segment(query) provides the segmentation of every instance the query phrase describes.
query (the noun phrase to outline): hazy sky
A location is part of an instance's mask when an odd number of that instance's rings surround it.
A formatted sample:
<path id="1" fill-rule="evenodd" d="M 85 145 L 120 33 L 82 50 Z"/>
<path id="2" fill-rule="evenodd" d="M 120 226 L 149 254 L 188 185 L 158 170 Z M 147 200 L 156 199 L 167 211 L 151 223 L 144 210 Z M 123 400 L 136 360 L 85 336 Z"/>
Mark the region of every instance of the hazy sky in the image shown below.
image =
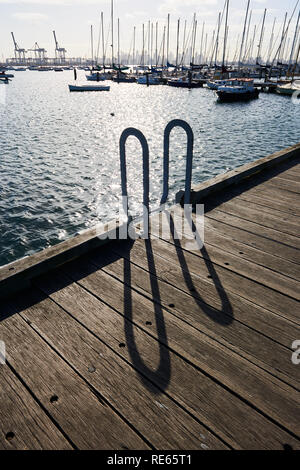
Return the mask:
<path id="1" fill-rule="evenodd" d="M 100 12 L 104 11 L 106 28 L 108 28 L 110 12 L 110 0 L 0 0 L 0 57 L 13 57 L 13 47 L 10 32 L 14 32 L 19 46 L 28 49 L 32 48 L 35 42 L 48 50 L 48 57 L 54 57 L 54 42 L 51 30 L 55 28 L 60 46 L 67 48 L 67 55 L 73 57 L 90 55 L 90 24 L 94 25 L 96 46 L 99 27 Z M 208 33 L 208 42 L 216 25 L 218 12 L 223 9 L 224 0 L 114 0 L 115 6 L 115 18 L 120 17 L 121 33 L 121 49 L 125 50 L 129 49 L 132 38 L 134 24 L 137 28 L 137 48 L 141 49 L 141 40 L 142 22 L 159 21 L 160 35 L 165 24 L 167 13 L 171 13 L 171 47 L 175 50 L 177 21 L 180 17 L 183 23 L 186 18 L 189 27 L 192 20 L 193 13 L 196 12 L 199 25 L 197 40 L 200 49 L 201 34 L 203 21 L 205 21 L 205 34 Z M 291 13 L 297 0 L 251 0 L 250 7 L 253 11 L 252 20 L 252 26 L 261 24 L 264 8 L 268 9 L 266 24 L 265 45 L 265 51 L 268 45 L 268 39 L 274 18 L 277 17 L 276 36 L 282 27 L 285 11 Z M 230 0 L 229 25 L 229 34 L 231 49 L 235 48 L 238 35 L 242 33 L 247 0 Z M 292 26 L 295 28 L 296 16 Z M 292 27 L 289 37 L 294 33 Z"/>

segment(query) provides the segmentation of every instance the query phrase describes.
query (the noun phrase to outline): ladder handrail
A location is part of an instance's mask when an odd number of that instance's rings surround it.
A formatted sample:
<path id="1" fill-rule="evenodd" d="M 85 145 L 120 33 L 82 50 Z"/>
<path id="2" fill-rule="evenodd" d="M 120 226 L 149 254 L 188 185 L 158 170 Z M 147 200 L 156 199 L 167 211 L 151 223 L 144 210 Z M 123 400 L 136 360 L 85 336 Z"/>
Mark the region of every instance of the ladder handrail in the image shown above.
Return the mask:
<path id="1" fill-rule="evenodd" d="M 137 138 L 140 143 L 142 148 L 143 164 L 143 214 L 144 226 L 149 228 L 149 217 L 150 213 L 149 202 L 149 190 L 150 186 L 149 177 L 149 148 L 147 140 L 143 133 L 137 129 L 132 127 L 124 130 L 121 136 L 119 145 L 120 149 L 120 160 L 121 180 L 123 207 L 124 212 L 128 220 L 133 219 L 128 217 L 128 198 L 127 177 L 126 154 L 126 145 L 128 138 L 132 136 Z M 180 127 L 185 130 L 187 137 L 187 146 L 186 169 L 184 203 L 186 205 L 190 204 L 190 200 L 192 176 L 193 153 L 194 143 L 194 135 L 192 129 L 188 123 L 179 119 L 174 119 L 166 127 L 164 132 L 163 177 L 163 195 L 160 203 L 163 208 L 169 195 L 169 176 L 170 142 L 170 134 L 175 127 Z"/>
<path id="2" fill-rule="evenodd" d="M 164 159 L 163 182 L 163 195 L 161 201 L 161 205 L 164 205 L 166 203 L 169 193 L 169 163 L 170 141 L 170 135 L 172 130 L 176 127 L 180 127 L 184 129 L 187 135 L 187 152 L 186 171 L 185 184 L 184 203 L 185 205 L 190 203 L 190 199 L 192 178 L 193 151 L 194 145 L 194 135 L 191 126 L 185 121 L 178 119 L 173 120 L 166 126 L 164 134 Z"/>
<path id="3" fill-rule="evenodd" d="M 126 147 L 127 139 L 132 136 L 137 138 L 141 144 L 143 157 L 143 199 L 144 221 L 147 220 L 149 221 L 149 157 L 149 148 L 147 140 L 142 132 L 137 129 L 133 128 L 126 128 L 123 132 L 120 138 L 120 158 L 121 180 L 122 191 L 123 207 L 125 213 L 128 218 L 128 198 L 127 179 L 126 156 Z M 147 215 L 147 219 L 145 219 L 145 215 Z"/>

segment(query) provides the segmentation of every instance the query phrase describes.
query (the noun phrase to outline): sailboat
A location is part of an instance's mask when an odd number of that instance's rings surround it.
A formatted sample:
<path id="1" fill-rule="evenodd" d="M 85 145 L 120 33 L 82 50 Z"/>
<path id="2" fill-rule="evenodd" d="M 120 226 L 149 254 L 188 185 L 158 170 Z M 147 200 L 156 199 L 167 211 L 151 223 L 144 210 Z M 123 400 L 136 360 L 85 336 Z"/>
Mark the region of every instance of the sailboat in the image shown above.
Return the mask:
<path id="1" fill-rule="evenodd" d="M 118 71 L 117 76 L 113 77 L 113 81 L 119 83 L 134 83 L 136 82 L 136 78 L 134 76 L 121 72 L 123 71 Z"/>
<path id="2" fill-rule="evenodd" d="M 236 101 L 245 101 L 257 98 L 259 97 L 259 89 L 255 88 L 253 79 L 233 79 L 225 86 L 219 87 L 216 93 L 221 101 L 231 102 Z"/>
<path id="3" fill-rule="evenodd" d="M 125 71 L 129 70 L 129 68 L 130 67 L 121 65 L 120 56 L 120 21 L 118 17 L 118 66 L 114 65 L 113 66 L 113 71 L 117 71 L 117 75 L 113 77 L 113 81 L 119 83 L 133 83 L 137 80 L 132 76 L 125 73 Z"/>
<path id="4" fill-rule="evenodd" d="M 297 51 L 296 58 L 294 66 L 294 71 L 292 75 L 292 80 L 288 83 L 284 85 L 281 85 L 277 86 L 276 91 L 279 94 L 288 95 L 292 96 L 295 92 L 299 98 L 300 94 L 300 79 L 295 79 L 295 76 L 297 68 L 299 63 L 300 49 L 300 43 Z M 295 36 L 297 35 L 298 25 L 300 17 L 300 12 L 299 14 L 298 21 L 296 29 Z M 293 52 L 293 49 L 294 45 L 293 45 L 292 50 Z M 291 55 L 292 57 L 292 52 Z"/>
<path id="5" fill-rule="evenodd" d="M 107 80 L 106 79 L 106 75 L 99 72 L 99 71 L 94 72 L 90 71 L 92 72 L 88 75 L 86 75 L 86 79 L 89 81 L 93 81 L 98 82 Z"/>
<path id="6" fill-rule="evenodd" d="M 141 85 L 148 85 L 146 86 L 153 85 L 160 85 L 161 83 L 161 79 L 158 75 L 154 74 L 150 74 L 148 73 L 146 74 L 141 76 L 137 78 L 137 83 Z"/>
<path id="7" fill-rule="evenodd" d="M 174 78 L 167 81 L 167 85 L 178 88 L 189 88 L 187 89 L 196 88 L 202 88 L 203 86 L 203 81 L 199 80 L 194 80 L 190 71 L 187 76 L 183 76 L 178 78 Z"/>
<path id="8" fill-rule="evenodd" d="M 288 83 L 284 85 L 277 86 L 276 88 L 276 92 L 279 94 L 286 95 L 293 95 L 293 94 L 298 92 L 300 97 L 300 80 L 295 80 L 293 81 Z"/>

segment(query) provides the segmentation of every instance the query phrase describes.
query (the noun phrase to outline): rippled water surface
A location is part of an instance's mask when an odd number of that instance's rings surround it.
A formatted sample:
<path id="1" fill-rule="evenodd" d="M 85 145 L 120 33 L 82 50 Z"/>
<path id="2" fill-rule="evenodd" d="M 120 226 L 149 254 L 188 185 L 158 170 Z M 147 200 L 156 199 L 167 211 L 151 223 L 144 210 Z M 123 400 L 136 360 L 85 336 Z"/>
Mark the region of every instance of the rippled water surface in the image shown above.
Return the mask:
<path id="1" fill-rule="evenodd" d="M 113 219 L 116 213 L 120 191 L 119 155 L 118 148 L 119 138 L 125 127 L 136 127 L 144 133 L 149 142 L 151 165 L 151 204 L 156 207 L 161 195 L 163 131 L 170 119 L 181 118 L 189 122 L 195 132 L 195 144 L 193 180 L 195 184 L 248 162 L 252 161 L 298 142 L 300 122 L 298 105 L 293 104 L 290 98 L 277 95 L 261 94 L 259 99 L 248 103 L 222 104 L 217 102 L 215 93 L 205 88 L 190 91 L 163 86 L 147 87 L 135 84 L 111 84 L 111 92 L 70 94 L 67 85 L 73 82 L 73 71 L 61 72 L 15 72 L 15 79 L 7 86 L 0 83 L 0 239 L 1 243 L 0 266 L 59 242 L 93 225 Z M 171 197 L 184 186 L 186 139 L 182 130 L 175 130 L 171 145 Z M 142 199 L 141 168 L 141 151 L 132 137 L 128 146 L 128 183 L 132 197 L 131 206 L 136 214 L 139 210 L 139 203 Z M 79 72 L 80 82 L 84 83 L 84 72 Z"/>

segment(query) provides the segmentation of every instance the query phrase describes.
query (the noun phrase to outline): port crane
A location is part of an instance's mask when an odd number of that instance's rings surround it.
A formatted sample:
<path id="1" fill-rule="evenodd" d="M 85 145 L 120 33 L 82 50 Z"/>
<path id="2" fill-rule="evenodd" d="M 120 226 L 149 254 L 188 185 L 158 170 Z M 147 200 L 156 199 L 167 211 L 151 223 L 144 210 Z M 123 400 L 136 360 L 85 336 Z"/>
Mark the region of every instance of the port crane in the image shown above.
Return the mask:
<path id="1" fill-rule="evenodd" d="M 46 49 L 40 47 L 37 42 L 36 42 L 33 47 L 33 48 L 28 50 L 28 52 L 30 51 L 34 52 L 36 62 L 42 63 L 46 61 L 46 53 L 47 53 Z"/>
<path id="2" fill-rule="evenodd" d="M 55 57 L 60 63 L 64 63 L 65 61 L 66 56 L 66 52 L 67 52 L 65 48 L 59 47 L 58 40 L 57 42 L 56 32 L 54 31 L 53 30 L 53 34 L 55 42 Z"/>
<path id="3" fill-rule="evenodd" d="M 15 39 L 14 33 L 12 31 L 11 33 L 14 45 L 15 51 L 15 59 L 21 63 L 25 63 L 26 59 L 25 54 L 26 54 L 26 50 L 19 47 Z"/>

